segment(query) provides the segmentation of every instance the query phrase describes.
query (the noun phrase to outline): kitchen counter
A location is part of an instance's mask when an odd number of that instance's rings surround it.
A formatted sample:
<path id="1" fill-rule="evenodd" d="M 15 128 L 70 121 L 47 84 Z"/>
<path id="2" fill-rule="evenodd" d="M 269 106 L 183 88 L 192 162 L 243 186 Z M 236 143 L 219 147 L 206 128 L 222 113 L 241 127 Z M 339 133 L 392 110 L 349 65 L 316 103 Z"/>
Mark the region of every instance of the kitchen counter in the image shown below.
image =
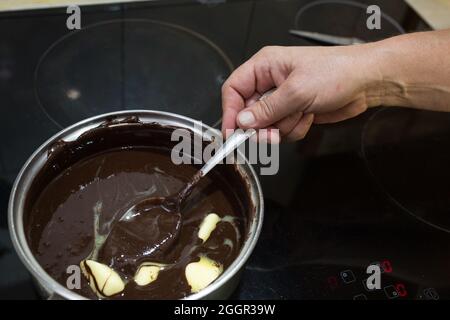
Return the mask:
<path id="1" fill-rule="evenodd" d="M 436 30 L 450 28 L 450 0 L 405 0 L 421 18 L 425 20 L 432 28 Z"/>
<path id="2" fill-rule="evenodd" d="M 91 5 L 106 4 L 119 3 L 130 2 L 145 1 L 143 0 L 2 0 L 0 3 L 0 11 L 15 11 L 19 10 L 40 9 L 52 8 L 61 7 L 72 5 Z"/>

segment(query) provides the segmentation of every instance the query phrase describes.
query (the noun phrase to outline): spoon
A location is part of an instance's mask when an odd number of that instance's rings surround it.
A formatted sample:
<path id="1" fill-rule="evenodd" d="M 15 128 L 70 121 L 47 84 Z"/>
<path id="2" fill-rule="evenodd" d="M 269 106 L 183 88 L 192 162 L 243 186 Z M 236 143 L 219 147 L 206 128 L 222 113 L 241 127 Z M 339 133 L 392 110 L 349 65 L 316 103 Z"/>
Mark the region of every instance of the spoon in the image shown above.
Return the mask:
<path id="1" fill-rule="evenodd" d="M 179 214 L 181 206 L 184 201 L 190 194 L 198 181 L 208 173 L 219 163 L 244 142 L 257 132 L 253 129 L 249 129 L 244 131 L 240 130 L 236 130 L 204 165 L 182 189 L 177 193 L 168 197 L 150 198 L 143 201 L 134 206 L 124 214 L 120 220 L 125 218 L 136 209 L 143 208 L 149 204 L 153 207 L 155 204 L 159 204 L 165 211 Z M 276 88 L 272 88 L 260 96 L 258 100 L 261 100 L 273 93 Z"/>
<path id="2" fill-rule="evenodd" d="M 114 261 L 114 264 L 120 268 L 129 268 L 143 258 L 150 258 L 154 261 L 163 261 L 166 253 L 176 242 L 180 234 L 182 223 L 181 207 L 199 181 L 240 145 L 256 133 L 256 130 L 238 130 L 229 137 L 217 151 L 179 192 L 167 197 L 153 197 L 145 199 L 130 207 L 113 226 L 101 249 L 101 256 L 108 261 Z M 120 252 L 120 259 L 116 256 Z"/>

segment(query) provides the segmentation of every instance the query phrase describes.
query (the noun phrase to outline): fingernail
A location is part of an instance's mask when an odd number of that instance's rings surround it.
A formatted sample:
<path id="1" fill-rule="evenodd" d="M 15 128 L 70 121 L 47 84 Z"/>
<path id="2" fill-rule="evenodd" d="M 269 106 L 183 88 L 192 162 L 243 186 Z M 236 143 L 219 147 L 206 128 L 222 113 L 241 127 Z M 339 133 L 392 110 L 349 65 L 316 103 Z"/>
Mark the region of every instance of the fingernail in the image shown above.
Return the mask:
<path id="1" fill-rule="evenodd" d="M 239 123 L 244 126 L 250 126 L 254 124 L 255 122 L 255 118 L 252 112 L 250 111 L 244 111 L 240 113 L 239 112 L 238 119 Z"/>

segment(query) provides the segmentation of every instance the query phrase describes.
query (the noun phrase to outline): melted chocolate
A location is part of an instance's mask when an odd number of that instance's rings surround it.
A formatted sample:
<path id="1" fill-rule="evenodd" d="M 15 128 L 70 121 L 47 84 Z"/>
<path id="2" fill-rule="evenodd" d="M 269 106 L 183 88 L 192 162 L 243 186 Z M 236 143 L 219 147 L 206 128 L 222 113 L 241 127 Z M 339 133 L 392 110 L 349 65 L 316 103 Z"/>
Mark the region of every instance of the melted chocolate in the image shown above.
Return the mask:
<path id="1" fill-rule="evenodd" d="M 174 165 L 170 158 L 170 150 L 176 143 L 169 140 L 173 129 L 155 124 L 144 124 L 134 117 L 121 122 L 110 121 L 85 133 L 73 142 L 58 142 L 50 149 L 47 163 L 34 180 L 26 201 L 25 227 L 30 248 L 42 266 L 51 276 L 65 286 L 68 275 L 65 271 L 69 265 L 77 265 L 87 257 L 107 265 L 119 273 L 126 283 L 125 290 L 110 299 L 148 299 L 183 298 L 191 293 L 184 271 L 187 264 L 198 260 L 201 255 L 205 255 L 227 268 L 238 255 L 246 237 L 248 220 L 254 212 L 249 200 L 248 187 L 233 165 L 219 165 L 197 183 L 195 176 L 199 169 L 192 165 Z M 154 262 L 166 264 L 166 268 L 159 273 L 157 280 L 146 286 L 139 286 L 132 279 L 142 262 Z M 223 218 L 205 244 L 197 236 L 199 226 L 205 216 L 213 211 Z M 173 212 L 164 199 L 172 195 L 188 190 L 190 183 L 195 183 L 192 193 L 179 212 Z M 75 291 L 89 298 L 97 298 L 83 276 L 81 289 Z"/>

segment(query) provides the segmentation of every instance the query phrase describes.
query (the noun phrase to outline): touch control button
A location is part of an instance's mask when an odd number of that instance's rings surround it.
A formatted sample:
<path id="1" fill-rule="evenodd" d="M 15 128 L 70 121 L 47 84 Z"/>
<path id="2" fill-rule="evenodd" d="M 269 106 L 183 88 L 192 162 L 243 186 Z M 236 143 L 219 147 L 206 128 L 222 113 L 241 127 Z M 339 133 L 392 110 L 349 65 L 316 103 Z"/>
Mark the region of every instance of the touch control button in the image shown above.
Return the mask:
<path id="1" fill-rule="evenodd" d="M 393 285 L 389 285 L 391 286 L 387 286 L 383 289 L 386 295 L 389 299 L 394 299 L 399 297 L 399 295 L 396 289 Z"/>
<path id="2" fill-rule="evenodd" d="M 345 270 L 341 272 L 340 275 L 344 283 L 348 284 L 354 282 L 356 279 L 354 273 L 350 270 Z"/>

